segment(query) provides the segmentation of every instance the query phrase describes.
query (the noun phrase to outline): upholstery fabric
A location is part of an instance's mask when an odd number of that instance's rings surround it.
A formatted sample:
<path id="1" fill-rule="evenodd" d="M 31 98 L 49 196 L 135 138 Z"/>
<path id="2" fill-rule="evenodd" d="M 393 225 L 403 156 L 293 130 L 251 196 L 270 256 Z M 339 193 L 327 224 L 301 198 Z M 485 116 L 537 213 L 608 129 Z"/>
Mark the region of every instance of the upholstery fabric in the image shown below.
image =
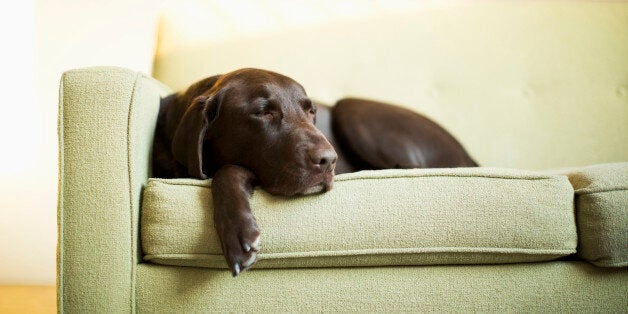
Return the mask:
<path id="1" fill-rule="evenodd" d="M 61 79 L 59 112 L 60 178 L 58 212 L 59 233 L 58 256 L 58 307 L 60 312 L 119 312 L 130 311 L 135 308 L 135 267 L 140 260 L 139 253 L 138 219 L 141 188 L 148 178 L 150 151 L 160 96 L 170 92 L 167 88 L 149 77 L 125 69 L 109 67 L 96 67 L 65 72 Z"/>
<path id="2" fill-rule="evenodd" d="M 150 149 L 160 97 L 171 91 L 148 76 L 120 68 L 100 67 L 68 71 L 61 80 L 59 125 L 60 151 L 58 278 L 58 306 L 61 313 L 92 313 L 259 311 L 356 311 L 387 312 L 391 310 L 422 312 L 426 311 L 601 312 L 624 312 L 628 305 L 628 273 L 625 269 L 601 268 L 575 261 L 489 265 L 301 268 L 253 269 L 234 280 L 225 269 L 166 266 L 142 262 L 138 233 L 141 190 L 150 172 Z M 448 186 L 437 193 L 451 197 L 467 197 L 469 193 L 453 194 Z M 344 178 L 348 184 L 364 174 L 351 174 Z M 300 202 L 315 202 L 318 197 L 300 199 Z M 264 249 L 269 249 L 270 238 L 265 237 Z M 550 186 L 563 179 L 546 180 Z M 536 182 L 530 188 L 544 190 Z M 255 193 L 262 203 L 264 193 Z M 502 178 L 500 182 L 508 185 L 510 179 Z M 518 198 L 518 193 L 501 198 Z M 434 181 L 450 179 L 464 179 L 439 177 Z M 538 177 L 557 178 L 552 176 L 533 174 Z M 332 235 L 335 230 L 324 230 Z M 481 203 L 491 200 L 477 199 Z M 495 194 L 502 189 L 495 187 Z"/>
<path id="3" fill-rule="evenodd" d="M 142 312 L 152 313 L 243 312 L 281 313 L 306 312 L 415 313 L 438 312 L 473 313 L 480 312 L 503 313 L 624 313 L 628 305 L 628 271 L 598 268 L 585 262 L 544 262 L 523 264 L 381 267 L 280 269 L 252 269 L 233 279 L 228 271 L 203 268 L 161 266 L 153 264 L 140 264 L 138 268 L 138 286 L 137 303 Z"/>
<path id="4" fill-rule="evenodd" d="M 291 198 L 274 197 L 260 189 L 255 190 L 251 205 L 262 232 L 262 248 L 256 268 L 359 266 L 453 264 L 487 264 L 544 261 L 575 253 L 577 238 L 573 210 L 573 190 L 566 177 L 542 175 L 526 171 L 480 168 L 366 171 L 338 176 L 332 191 L 320 195 Z M 144 193 L 141 218 L 142 245 L 146 261 L 170 265 L 206 267 L 226 267 L 212 219 L 211 180 L 171 179 L 150 179 Z"/>
<path id="5" fill-rule="evenodd" d="M 407 1 L 352 1 L 348 7 L 345 1 L 301 1 L 290 6 L 283 1 L 247 1 L 249 10 L 240 10 L 229 2 L 209 2 L 197 0 L 181 5 L 176 2 L 165 12 L 161 21 L 153 76 L 178 91 L 200 78 L 244 67 L 267 68 L 293 77 L 304 86 L 309 96 L 324 103 L 331 104 L 345 96 L 365 97 L 395 103 L 425 114 L 440 123 L 458 139 L 476 161 L 483 166 L 538 170 L 624 161 L 628 160 L 628 6 L 626 1 Z"/>
<path id="6" fill-rule="evenodd" d="M 579 240 L 578 254 L 581 258 L 585 259 L 598 266 L 609 267 L 628 267 L 628 162 L 622 163 L 595 165 L 587 167 L 558 170 L 553 172 L 566 174 L 574 187 L 576 196 L 576 212 Z"/>

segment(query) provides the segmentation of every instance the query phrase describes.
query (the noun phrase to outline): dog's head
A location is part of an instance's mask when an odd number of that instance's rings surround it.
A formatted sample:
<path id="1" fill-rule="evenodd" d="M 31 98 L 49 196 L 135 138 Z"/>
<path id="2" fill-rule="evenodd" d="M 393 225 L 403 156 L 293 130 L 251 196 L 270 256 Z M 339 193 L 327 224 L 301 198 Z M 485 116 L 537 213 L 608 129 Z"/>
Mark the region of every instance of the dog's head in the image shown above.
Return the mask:
<path id="1" fill-rule="evenodd" d="M 196 93 L 189 99 L 172 139 L 172 150 L 176 160 L 187 167 L 189 175 L 196 178 L 206 178 L 224 165 L 230 164 L 245 167 L 255 174 L 261 187 L 272 194 L 285 195 L 308 194 L 326 191 L 331 188 L 337 156 L 333 148 L 324 136 L 315 126 L 316 108 L 301 85 L 287 77 L 276 73 L 257 69 L 243 69 L 205 80 L 203 91 L 198 91 L 199 85 L 190 88 L 185 94 Z"/>

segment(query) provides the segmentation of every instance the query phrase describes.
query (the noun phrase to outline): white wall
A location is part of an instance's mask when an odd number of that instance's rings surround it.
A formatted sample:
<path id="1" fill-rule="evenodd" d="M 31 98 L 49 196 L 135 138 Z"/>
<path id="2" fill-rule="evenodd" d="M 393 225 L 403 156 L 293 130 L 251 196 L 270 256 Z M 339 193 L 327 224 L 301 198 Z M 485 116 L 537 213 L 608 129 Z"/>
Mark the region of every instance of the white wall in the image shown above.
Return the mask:
<path id="1" fill-rule="evenodd" d="M 0 35 L 3 41 L 0 57 L 2 96 L 0 103 L 0 206 L 0 284 L 55 284 L 57 228 L 56 218 L 58 163 L 57 137 L 58 85 L 61 74 L 66 70 L 79 67 L 102 65 L 122 66 L 147 73 L 151 72 L 157 17 L 164 0 L 111 0 L 107 1 L 85 0 L 29 0 L 17 1 L 0 11 Z"/>

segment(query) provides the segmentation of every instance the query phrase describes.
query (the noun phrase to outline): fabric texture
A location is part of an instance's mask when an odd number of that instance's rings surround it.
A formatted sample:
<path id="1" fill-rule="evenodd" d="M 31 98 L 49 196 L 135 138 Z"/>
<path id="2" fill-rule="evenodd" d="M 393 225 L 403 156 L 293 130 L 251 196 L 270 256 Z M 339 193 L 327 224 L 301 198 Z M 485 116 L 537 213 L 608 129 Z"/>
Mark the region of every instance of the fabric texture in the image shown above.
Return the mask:
<path id="1" fill-rule="evenodd" d="M 60 173 L 58 215 L 59 230 L 58 259 L 58 307 L 60 312 L 117 312 L 132 311 L 135 307 L 135 267 L 141 260 L 139 254 L 138 217 L 142 184 L 146 182 L 149 171 L 150 151 L 159 104 L 159 98 L 169 92 L 167 88 L 147 76 L 125 69 L 110 67 L 97 67 L 67 71 L 61 79 L 59 113 L 59 129 Z"/>
<path id="2" fill-rule="evenodd" d="M 567 175 L 575 190 L 576 213 L 579 239 L 578 253 L 580 257 L 598 266 L 607 267 L 628 267 L 628 162 L 558 170 L 552 172 L 557 173 L 562 173 Z"/>
<path id="3" fill-rule="evenodd" d="M 566 177 L 543 175 L 525 171 L 483 168 L 366 171 L 338 176 L 331 192 L 313 196 L 289 198 L 274 197 L 260 189 L 256 190 L 251 201 L 252 208 L 262 232 L 262 248 L 256 268 L 463 264 L 487 264 L 544 261 L 575 253 L 577 240 L 573 209 L 573 190 Z M 172 179 L 150 179 L 143 195 L 141 230 L 144 261 L 170 265 L 205 267 L 226 267 L 212 219 L 211 180 Z"/>
<path id="4" fill-rule="evenodd" d="M 162 266 L 148 263 L 139 265 L 137 305 L 141 312 L 154 313 L 258 312 L 265 313 L 326 312 L 343 313 L 347 312 L 372 313 L 478 313 L 624 313 L 628 305 L 628 270 L 599 268 L 584 262 L 544 262 L 515 264 L 384 267 L 275 269 L 252 269 L 233 279 L 228 271 L 203 268 Z"/>

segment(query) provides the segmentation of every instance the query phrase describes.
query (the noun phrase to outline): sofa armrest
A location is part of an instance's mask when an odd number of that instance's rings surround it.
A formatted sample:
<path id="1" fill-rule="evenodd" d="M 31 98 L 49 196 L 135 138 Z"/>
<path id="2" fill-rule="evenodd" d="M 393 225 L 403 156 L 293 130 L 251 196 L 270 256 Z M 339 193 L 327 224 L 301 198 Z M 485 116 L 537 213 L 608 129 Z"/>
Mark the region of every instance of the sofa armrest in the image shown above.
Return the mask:
<path id="1" fill-rule="evenodd" d="M 58 214 L 58 312 L 130 312 L 134 307 L 135 269 L 140 260 L 138 228 L 138 218 L 141 190 L 150 173 L 150 155 L 155 126 L 161 97 L 169 93 L 169 89 L 147 76 L 125 69 L 110 67 L 98 67 L 68 71 L 62 76 L 60 88 L 59 121 L 59 162 L 60 168 Z"/>

